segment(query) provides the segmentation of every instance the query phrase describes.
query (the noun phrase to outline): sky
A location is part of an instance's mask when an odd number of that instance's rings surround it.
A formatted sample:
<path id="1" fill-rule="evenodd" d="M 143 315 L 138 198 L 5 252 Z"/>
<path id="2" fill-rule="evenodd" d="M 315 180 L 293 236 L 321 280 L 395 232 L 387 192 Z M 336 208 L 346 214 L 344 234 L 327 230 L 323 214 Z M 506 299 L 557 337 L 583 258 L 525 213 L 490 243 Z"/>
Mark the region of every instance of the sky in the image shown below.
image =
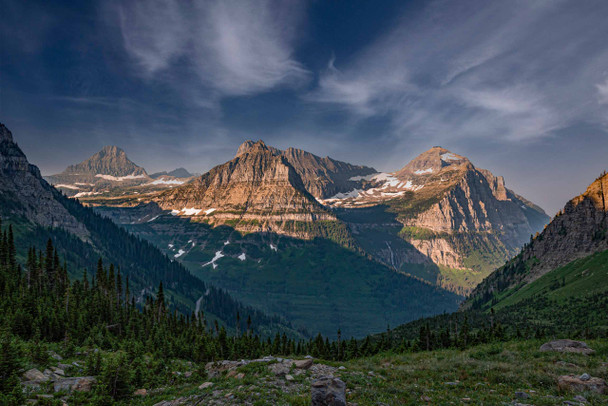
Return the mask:
<path id="1" fill-rule="evenodd" d="M 133 161 L 152 172 L 182 167 L 201 173 L 232 158 L 240 142 L 260 139 L 278 148 L 296 147 L 325 156 L 386 171 L 396 171 L 420 153 L 437 144 L 467 157 L 477 166 L 504 176 L 508 187 L 536 203 L 552 215 L 608 167 L 608 3 L 604 0 L 570 1 L 561 0 L 343 1 L 332 0 L 298 1 L 245 0 L 189 1 L 152 0 L 140 1 L 43 1 L 1 0 L 0 9 L 0 117 L 29 158 L 45 175 L 60 172 L 69 164 L 81 162 L 105 145 L 121 146 Z"/>

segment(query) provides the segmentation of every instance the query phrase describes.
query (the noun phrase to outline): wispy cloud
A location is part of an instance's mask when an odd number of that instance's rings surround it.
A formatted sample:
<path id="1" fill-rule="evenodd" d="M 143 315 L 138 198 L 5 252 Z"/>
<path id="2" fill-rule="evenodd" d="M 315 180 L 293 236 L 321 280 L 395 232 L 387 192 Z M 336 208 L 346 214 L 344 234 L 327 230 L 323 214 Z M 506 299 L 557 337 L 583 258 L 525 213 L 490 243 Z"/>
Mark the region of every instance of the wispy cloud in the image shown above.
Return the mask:
<path id="1" fill-rule="evenodd" d="M 361 119 L 377 116 L 389 117 L 395 136 L 446 138 L 484 137 L 507 140 L 523 140 L 546 136 L 577 121 L 601 121 L 594 93 L 597 89 L 601 101 L 606 102 L 607 84 L 600 83 L 601 73 L 608 65 L 608 43 L 600 39 L 608 37 L 608 28 L 599 9 L 606 9 L 598 1 L 583 5 L 560 1 L 533 2 L 521 1 L 510 2 L 490 1 L 481 3 L 472 1 L 453 2 L 436 0 L 419 12 L 406 14 L 380 38 L 351 59 L 332 61 L 329 68 L 321 74 L 318 87 L 305 97 L 309 100 L 348 110 Z"/>
<path id="2" fill-rule="evenodd" d="M 604 104 L 608 104 L 608 79 L 603 83 L 596 84 L 599 99 L 599 103 Z"/>
<path id="3" fill-rule="evenodd" d="M 145 76 L 161 76 L 170 68 L 177 69 L 185 67 L 193 70 L 199 83 L 219 95 L 248 95 L 284 86 L 297 86 L 309 79 L 309 72 L 293 58 L 293 50 L 297 37 L 297 29 L 304 15 L 304 4 L 300 2 L 282 2 L 270 0 L 247 2 L 228 0 L 215 0 L 196 2 L 162 1 L 131 2 L 112 6 L 120 22 L 120 28 L 126 51 L 137 65 L 141 74 Z"/>

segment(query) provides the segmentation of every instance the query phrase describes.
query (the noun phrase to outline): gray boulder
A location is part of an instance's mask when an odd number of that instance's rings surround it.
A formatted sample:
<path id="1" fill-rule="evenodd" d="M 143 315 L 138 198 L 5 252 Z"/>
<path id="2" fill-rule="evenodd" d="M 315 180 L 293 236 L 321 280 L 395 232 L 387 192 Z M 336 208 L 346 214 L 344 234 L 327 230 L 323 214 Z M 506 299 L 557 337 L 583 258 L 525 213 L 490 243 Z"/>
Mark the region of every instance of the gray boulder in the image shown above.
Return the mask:
<path id="1" fill-rule="evenodd" d="M 573 392 L 583 392 L 587 391 L 602 394 L 608 394 L 608 386 L 603 379 L 595 377 L 590 377 L 584 381 L 582 379 L 573 375 L 565 375 L 558 378 L 558 388 L 560 391 Z"/>
<path id="2" fill-rule="evenodd" d="M 81 392 L 87 392 L 91 391 L 93 384 L 96 380 L 95 377 L 89 376 L 84 377 L 74 377 L 58 379 L 54 381 L 53 386 L 55 392 L 65 391 L 66 392 L 80 391 Z"/>
<path id="3" fill-rule="evenodd" d="M 23 375 L 24 380 L 29 381 L 40 381 L 44 382 L 49 380 L 49 377 L 37 369 L 33 368 L 25 372 Z"/>
<path id="4" fill-rule="evenodd" d="M 311 387 L 311 406 L 346 406 L 346 384 L 338 378 L 324 376 L 312 382 Z"/>
<path id="5" fill-rule="evenodd" d="M 540 352 L 546 352 L 550 351 L 570 353 L 579 353 L 587 355 L 593 354 L 595 351 L 587 346 L 586 342 L 577 341 L 566 339 L 562 339 L 544 343 L 540 348 Z"/>

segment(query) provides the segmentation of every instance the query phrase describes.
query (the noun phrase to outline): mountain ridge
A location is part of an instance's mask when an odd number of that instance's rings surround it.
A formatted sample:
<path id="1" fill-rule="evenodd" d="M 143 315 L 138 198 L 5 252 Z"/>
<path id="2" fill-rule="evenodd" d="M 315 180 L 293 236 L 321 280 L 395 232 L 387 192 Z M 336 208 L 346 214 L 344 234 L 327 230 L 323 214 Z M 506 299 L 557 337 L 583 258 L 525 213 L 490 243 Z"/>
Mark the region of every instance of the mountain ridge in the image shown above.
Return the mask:
<path id="1" fill-rule="evenodd" d="M 113 198 L 104 195 L 81 196 L 86 203 L 99 206 L 131 207 L 154 202 L 161 210 L 215 226 L 228 225 L 241 232 L 270 232 L 307 239 L 331 235 L 336 242 L 368 254 L 378 261 L 394 269 L 465 294 L 495 268 L 501 265 L 527 241 L 530 235 L 540 230 L 549 218 L 542 209 L 507 188 L 503 177 L 495 176 L 488 170 L 476 168 L 469 159 L 438 146 L 421 153 L 396 172 L 379 174 L 375 169 L 320 157 L 296 148 L 281 150 L 259 141 L 247 140 L 240 145 L 234 158 L 185 184 L 144 194 L 133 188 Z M 159 208 L 150 207 L 149 214 L 130 220 L 137 222 L 152 221 Z M 365 210 L 375 212 L 380 222 L 371 221 L 363 216 Z"/>
<path id="2" fill-rule="evenodd" d="M 603 173 L 587 187 L 585 192 L 571 199 L 546 227 L 526 244 L 520 252 L 504 266 L 497 270 L 486 278 L 472 293 L 464 307 L 480 306 L 494 300 L 495 296 L 510 289 L 515 291 L 533 283 L 556 269 L 567 265 L 573 261 L 586 258 L 593 254 L 608 250 L 608 214 L 606 204 L 608 196 L 608 175 Z"/>

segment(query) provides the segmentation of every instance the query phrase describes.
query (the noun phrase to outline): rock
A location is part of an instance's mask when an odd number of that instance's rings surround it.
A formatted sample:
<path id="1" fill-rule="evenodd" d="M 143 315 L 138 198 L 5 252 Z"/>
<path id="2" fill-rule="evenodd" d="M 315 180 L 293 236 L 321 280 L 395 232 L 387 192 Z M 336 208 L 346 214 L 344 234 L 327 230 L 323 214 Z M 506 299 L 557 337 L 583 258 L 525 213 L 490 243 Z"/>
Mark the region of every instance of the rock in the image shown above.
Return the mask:
<path id="1" fill-rule="evenodd" d="M 458 384 L 458 382 L 444 382 L 444 385 L 451 386 L 457 386 Z"/>
<path id="2" fill-rule="evenodd" d="M 346 386 L 344 382 L 338 378 L 335 378 L 324 376 L 312 382 L 311 387 L 311 406 L 346 406 Z"/>
<path id="3" fill-rule="evenodd" d="M 203 390 L 209 388 L 214 385 L 213 382 L 205 382 L 199 386 L 198 389 Z"/>
<path id="4" fill-rule="evenodd" d="M 53 359 L 58 361 L 62 361 L 64 359 L 60 355 L 53 351 L 48 351 L 48 355 Z"/>
<path id="5" fill-rule="evenodd" d="M 295 368 L 302 369 L 309 369 L 313 364 L 313 359 L 308 358 L 308 359 L 299 360 L 295 360 L 293 363 L 295 366 Z"/>
<path id="6" fill-rule="evenodd" d="M 549 342 L 544 344 L 540 347 L 540 351 L 543 352 L 551 351 L 571 353 L 580 353 L 585 355 L 589 355 L 594 353 L 595 351 L 587 346 L 586 342 L 577 341 L 566 339 L 562 339 Z"/>
<path id="7" fill-rule="evenodd" d="M 531 396 L 529 394 L 525 392 L 524 392 L 519 391 L 515 392 L 515 397 L 521 399 L 527 399 Z"/>
<path id="8" fill-rule="evenodd" d="M 96 378 L 92 376 L 88 376 L 86 377 L 74 377 L 64 378 L 58 379 L 53 382 L 53 388 L 55 392 L 65 391 L 68 392 L 78 391 L 83 392 L 87 392 L 91 391 L 93 384 L 96 380 Z"/>
<path id="9" fill-rule="evenodd" d="M 61 376 L 65 376 L 65 374 L 64 370 L 56 367 L 51 367 L 51 369 L 55 375 Z"/>
<path id="10" fill-rule="evenodd" d="M 280 363 L 276 363 L 269 366 L 270 371 L 274 373 L 274 374 L 278 376 L 282 376 L 287 374 L 290 372 L 291 366 L 289 363 L 282 362 Z"/>
<path id="11" fill-rule="evenodd" d="M 240 380 L 242 380 L 245 376 L 245 374 L 243 373 L 239 373 L 235 375 L 234 378 Z"/>
<path id="12" fill-rule="evenodd" d="M 574 401 L 575 400 L 582 403 L 586 403 L 588 402 L 586 398 L 580 395 L 578 395 L 574 397 Z"/>
<path id="13" fill-rule="evenodd" d="M 191 371 L 187 371 L 184 373 L 184 377 L 186 378 L 190 378 L 193 374 L 193 372 Z"/>
<path id="14" fill-rule="evenodd" d="M 589 381 L 591 377 L 590 376 L 588 373 L 584 373 L 578 378 L 582 381 Z"/>
<path id="15" fill-rule="evenodd" d="M 136 390 L 133 394 L 133 396 L 147 396 L 148 394 L 146 389 L 144 388 Z"/>
<path id="16" fill-rule="evenodd" d="M 23 378 L 28 381 L 48 381 L 49 377 L 45 375 L 37 369 L 34 368 L 27 371 L 23 374 Z"/>
<path id="17" fill-rule="evenodd" d="M 308 359 L 312 359 L 314 358 L 310 355 L 307 355 L 303 358 Z"/>
<path id="18" fill-rule="evenodd" d="M 430 402 L 432 400 L 429 396 L 423 395 L 422 395 L 420 399 L 422 401 L 426 402 Z"/>
<path id="19" fill-rule="evenodd" d="M 342 366 L 339 366 L 338 369 L 341 370 L 346 370 L 346 367 Z"/>
<path id="20" fill-rule="evenodd" d="M 293 381 L 294 379 L 294 377 L 293 376 L 288 374 L 288 375 L 285 376 L 285 379 L 288 381 Z"/>
<path id="21" fill-rule="evenodd" d="M 581 380 L 580 377 L 576 377 L 573 375 L 566 375 L 558 377 L 558 389 L 564 391 L 572 391 L 577 392 L 588 391 L 597 393 L 602 394 L 608 394 L 608 387 L 605 381 L 601 378 L 591 377 L 587 380 Z"/>
<path id="22" fill-rule="evenodd" d="M 236 375 L 237 374 L 236 370 L 230 370 L 226 375 L 226 377 L 232 377 Z"/>

